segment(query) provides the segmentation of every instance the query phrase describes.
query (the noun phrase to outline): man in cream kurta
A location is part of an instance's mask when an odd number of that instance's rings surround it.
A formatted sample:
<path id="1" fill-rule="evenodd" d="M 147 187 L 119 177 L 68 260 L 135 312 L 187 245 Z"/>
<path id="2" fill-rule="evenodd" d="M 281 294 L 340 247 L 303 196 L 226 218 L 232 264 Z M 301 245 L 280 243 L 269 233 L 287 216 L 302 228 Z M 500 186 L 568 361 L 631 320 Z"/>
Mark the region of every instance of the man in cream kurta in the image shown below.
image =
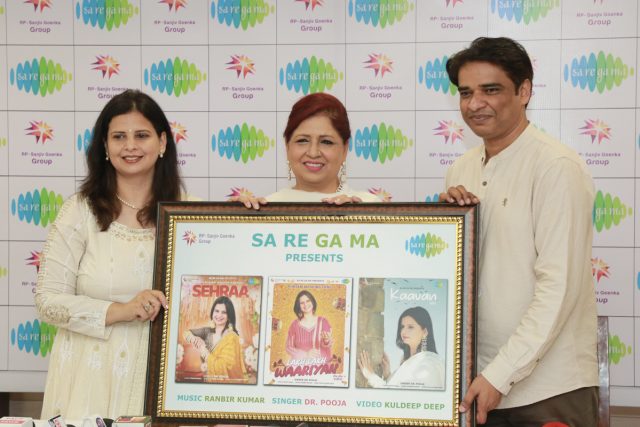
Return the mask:
<path id="1" fill-rule="evenodd" d="M 584 163 L 576 153 L 530 124 L 526 117 L 526 107 L 530 99 L 533 74 L 528 56 L 520 45 L 507 38 L 482 38 L 452 57 L 447 65 L 450 78 L 459 88 L 461 112 L 465 121 L 476 134 L 483 138 L 484 144 L 470 150 L 453 164 L 446 176 L 447 192 L 440 195 L 441 200 L 459 204 L 480 203 L 480 234 L 478 308 L 478 374 L 460 405 L 462 413 L 476 400 L 478 422 L 494 426 L 540 426 L 553 421 L 582 427 L 597 425 L 597 404 L 596 309 L 591 270 L 593 183 Z M 579 408 L 572 407 L 573 402 L 580 402 Z"/>

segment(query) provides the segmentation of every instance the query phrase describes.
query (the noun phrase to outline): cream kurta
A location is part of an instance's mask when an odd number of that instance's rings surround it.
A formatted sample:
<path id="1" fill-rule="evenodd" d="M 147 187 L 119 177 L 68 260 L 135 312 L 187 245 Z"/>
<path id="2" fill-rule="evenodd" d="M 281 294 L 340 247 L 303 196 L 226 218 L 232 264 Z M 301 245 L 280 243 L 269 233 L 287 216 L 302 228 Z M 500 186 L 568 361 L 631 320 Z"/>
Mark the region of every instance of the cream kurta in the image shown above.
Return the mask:
<path id="1" fill-rule="evenodd" d="M 480 232 L 478 302 L 478 370 L 495 387 L 504 394 L 499 408 L 522 406 L 583 387 L 598 385 L 598 370 L 596 352 L 596 328 L 597 318 L 593 282 L 591 274 L 592 216 L 594 196 L 593 183 L 584 163 L 576 153 L 530 124 L 514 142 L 486 163 L 484 146 L 473 148 L 455 162 L 447 173 L 446 188 L 461 184 L 480 199 Z"/>
<path id="2" fill-rule="evenodd" d="M 149 322 L 132 321 L 105 326 L 106 311 L 112 302 L 126 303 L 142 290 L 151 288 L 154 255 L 155 233 L 154 229 L 131 229 L 114 221 L 106 232 L 101 232 L 87 203 L 78 195 L 74 195 L 65 202 L 49 232 L 39 272 L 35 300 L 41 320 L 59 327 L 51 353 L 42 414 L 44 420 L 60 413 L 67 419 L 79 419 L 92 413 L 111 418 L 123 415 L 142 415 L 146 378 Z"/>

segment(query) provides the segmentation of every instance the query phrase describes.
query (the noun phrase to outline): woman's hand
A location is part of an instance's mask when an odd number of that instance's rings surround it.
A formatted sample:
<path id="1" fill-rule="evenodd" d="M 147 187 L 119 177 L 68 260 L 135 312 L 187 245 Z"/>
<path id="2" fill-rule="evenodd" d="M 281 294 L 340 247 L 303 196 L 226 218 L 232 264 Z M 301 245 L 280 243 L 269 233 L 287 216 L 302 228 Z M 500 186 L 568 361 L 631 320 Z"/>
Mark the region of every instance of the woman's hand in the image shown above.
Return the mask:
<path id="1" fill-rule="evenodd" d="M 243 204 L 246 208 L 250 209 L 259 210 L 261 205 L 265 205 L 269 202 L 263 197 L 257 197 L 244 194 L 239 195 L 231 197 L 227 201 L 234 202 L 239 202 Z"/>
<path id="2" fill-rule="evenodd" d="M 167 302 L 163 292 L 156 290 L 143 290 L 126 303 L 122 303 L 114 302 L 108 307 L 105 321 L 105 325 L 109 326 L 116 323 L 136 320 L 141 321 L 155 320 L 162 307 L 167 308 Z"/>
<path id="3" fill-rule="evenodd" d="M 351 203 L 361 203 L 362 199 L 356 196 L 340 195 L 329 198 L 326 198 L 322 199 L 323 204 L 324 203 L 330 204 L 341 205 Z"/>
<path id="4" fill-rule="evenodd" d="M 329 330 L 327 331 L 321 332 L 321 345 L 324 347 L 331 347 L 333 344 L 332 332 L 333 331 Z"/>
<path id="5" fill-rule="evenodd" d="M 372 365 L 369 356 L 367 352 L 363 350 L 358 356 L 357 362 L 360 369 L 365 377 L 370 376 L 373 372 Z"/>

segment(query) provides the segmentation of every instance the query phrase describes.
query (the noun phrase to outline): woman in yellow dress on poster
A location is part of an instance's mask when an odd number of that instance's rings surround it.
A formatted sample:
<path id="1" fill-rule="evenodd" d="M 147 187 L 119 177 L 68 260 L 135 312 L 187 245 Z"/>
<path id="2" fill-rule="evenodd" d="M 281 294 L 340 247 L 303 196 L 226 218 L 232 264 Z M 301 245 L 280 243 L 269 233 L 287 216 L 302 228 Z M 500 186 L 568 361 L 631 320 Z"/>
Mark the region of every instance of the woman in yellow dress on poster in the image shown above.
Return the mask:
<path id="1" fill-rule="evenodd" d="M 247 383 L 247 374 L 240 342 L 239 334 L 236 328 L 236 321 L 235 310 L 232 302 L 227 296 L 221 296 L 216 299 L 212 305 L 210 316 L 214 327 L 207 326 L 186 331 L 184 338 L 189 343 L 199 350 L 203 361 L 206 365 L 204 378 L 204 382 L 213 383 L 224 383 L 228 382 L 239 383 Z"/>

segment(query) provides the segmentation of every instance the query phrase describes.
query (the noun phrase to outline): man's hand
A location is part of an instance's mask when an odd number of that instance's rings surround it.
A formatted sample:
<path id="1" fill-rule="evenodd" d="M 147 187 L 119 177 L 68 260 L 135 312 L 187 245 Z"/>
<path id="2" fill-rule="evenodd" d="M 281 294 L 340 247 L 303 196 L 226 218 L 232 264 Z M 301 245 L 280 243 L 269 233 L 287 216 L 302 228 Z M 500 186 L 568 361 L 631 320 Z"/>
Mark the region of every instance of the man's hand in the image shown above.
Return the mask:
<path id="1" fill-rule="evenodd" d="M 494 387 L 481 375 L 478 375 L 473 381 L 459 406 L 459 411 L 462 413 L 466 412 L 471 406 L 473 401 L 476 400 L 476 421 L 480 424 L 484 424 L 487 419 L 487 413 L 497 407 L 503 395 Z"/>
<path id="2" fill-rule="evenodd" d="M 465 187 L 460 185 L 454 187 L 450 187 L 446 192 L 440 193 L 439 198 L 440 202 L 456 203 L 461 206 L 473 204 L 477 204 L 481 201 L 472 193 L 467 191 Z"/>

